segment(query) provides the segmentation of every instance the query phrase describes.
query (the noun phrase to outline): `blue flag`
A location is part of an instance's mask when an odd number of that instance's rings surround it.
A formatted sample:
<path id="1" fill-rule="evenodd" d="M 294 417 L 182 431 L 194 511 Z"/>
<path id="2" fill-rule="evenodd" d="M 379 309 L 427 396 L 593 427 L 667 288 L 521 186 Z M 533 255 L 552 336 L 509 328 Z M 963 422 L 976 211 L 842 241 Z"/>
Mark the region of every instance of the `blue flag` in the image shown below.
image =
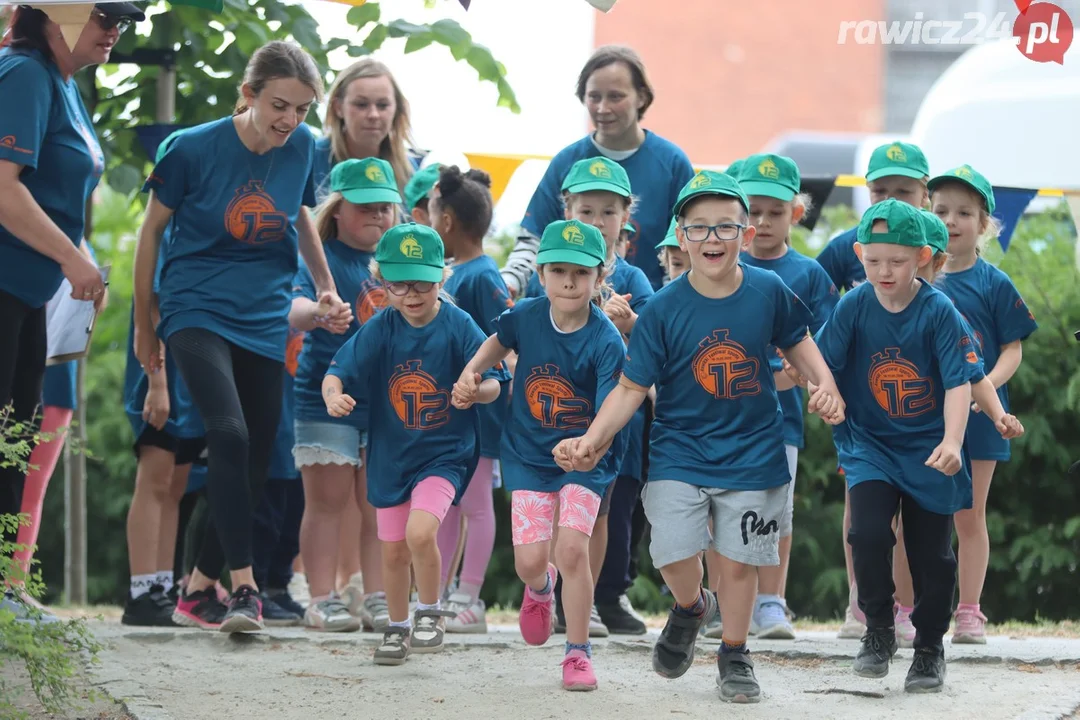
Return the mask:
<path id="1" fill-rule="evenodd" d="M 1007 252 L 1011 238 L 1019 221 L 1031 200 L 1036 196 L 1038 190 L 1007 187 L 993 187 L 996 208 L 993 215 L 1001 224 L 1001 231 L 998 237 L 999 243 L 1003 251 Z"/>

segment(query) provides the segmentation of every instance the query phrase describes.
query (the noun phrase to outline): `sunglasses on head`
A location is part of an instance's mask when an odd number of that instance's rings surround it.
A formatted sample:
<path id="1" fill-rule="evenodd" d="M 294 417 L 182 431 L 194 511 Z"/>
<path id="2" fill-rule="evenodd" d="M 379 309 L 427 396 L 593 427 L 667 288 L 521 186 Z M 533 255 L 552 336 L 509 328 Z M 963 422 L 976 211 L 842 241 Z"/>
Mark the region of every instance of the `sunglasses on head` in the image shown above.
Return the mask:
<path id="1" fill-rule="evenodd" d="M 121 34 L 132 25 L 133 20 L 130 17 L 117 15 L 111 15 L 95 9 L 92 13 L 91 16 L 97 23 L 102 30 L 107 31 L 117 28 Z"/>

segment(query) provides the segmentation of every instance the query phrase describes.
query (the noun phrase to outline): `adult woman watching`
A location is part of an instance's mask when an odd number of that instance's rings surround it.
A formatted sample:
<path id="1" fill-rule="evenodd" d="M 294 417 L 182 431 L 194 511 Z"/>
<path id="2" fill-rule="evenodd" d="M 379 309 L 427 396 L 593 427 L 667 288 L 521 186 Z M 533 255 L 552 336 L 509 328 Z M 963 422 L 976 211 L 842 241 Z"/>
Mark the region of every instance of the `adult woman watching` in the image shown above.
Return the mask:
<path id="1" fill-rule="evenodd" d="M 135 354 L 148 373 L 157 372 L 162 360 L 161 340 L 167 344 L 205 427 L 208 456 L 207 488 L 211 517 L 194 572 L 178 602 L 176 617 L 189 619 L 216 612 L 214 582 L 225 565 L 230 569 L 232 593 L 220 631 L 239 632 L 262 629 L 261 606 L 252 570 L 252 513 L 266 480 L 281 408 L 290 290 L 300 252 L 310 270 L 325 314 L 351 313 L 338 297 L 312 218 L 304 206 L 314 206 L 314 137 L 304 120 L 312 104 L 322 96 L 322 80 L 313 59 L 296 45 L 273 41 L 254 53 L 246 69 L 235 115 L 184 131 L 158 162 L 146 184 L 151 193 L 135 255 Z M 152 284 L 162 235 L 167 225 L 170 233 L 155 306 Z"/>
<path id="2" fill-rule="evenodd" d="M 569 168 L 580 159 L 602 155 L 621 164 L 629 176 L 634 194 L 638 199 L 631 220 L 636 230 L 631 235 L 626 261 L 641 268 L 657 290 L 662 286 L 663 272 L 656 258 L 655 245 L 664 238 L 679 191 L 694 175 L 693 167 L 684 152 L 671 142 L 643 128 L 641 122 L 655 98 L 641 58 L 632 48 L 612 45 L 598 48 L 584 66 L 578 77 L 576 95 L 588 111 L 595 132 L 566 147 L 554 157 L 533 195 L 522 223 L 522 233 L 501 272 L 512 293 L 522 294 L 534 270 L 539 238 L 548 223 L 563 219 L 561 187 Z"/>
<path id="3" fill-rule="evenodd" d="M 82 249 L 86 206 L 104 168 L 103 155 L 73 75 L 82 68 L 107 62 L 121 31 L 144 14 L 130 2 L 95 6 L 72 47 L 67 44 L 59 26 L 42 11 L 24 6 L 14 8 L 0 44 L 0 199 L 0 414 L 11 405 L 11 416 L 6 423 L 32 421 L 40 402 L 47 350 L 45 305 L 67 277 L 71 285 L 73 298 L 101 303 L 105 286 L 96 266 Z M 16 467 L 0 468 L 0 515 L 19 513 L 25 477 L 23 471 Z"/>

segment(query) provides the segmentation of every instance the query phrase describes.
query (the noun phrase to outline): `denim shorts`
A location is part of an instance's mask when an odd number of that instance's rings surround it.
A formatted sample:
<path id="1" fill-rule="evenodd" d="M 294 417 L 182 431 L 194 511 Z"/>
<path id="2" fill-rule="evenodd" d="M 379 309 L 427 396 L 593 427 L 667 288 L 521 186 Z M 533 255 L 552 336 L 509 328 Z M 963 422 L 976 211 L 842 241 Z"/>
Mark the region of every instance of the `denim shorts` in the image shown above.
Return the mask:
<path id="1" fill-rule="evenodd" d="M 357 467 L 362 467 L 361 450 L 367 446 L 367 433 L 349 425 L 319 421 L 313 421 L 297 419 L 294 423 L 295 435 L 293 453 L 295 464 L 297 469 L 313 465 L 351 465 Z"/>

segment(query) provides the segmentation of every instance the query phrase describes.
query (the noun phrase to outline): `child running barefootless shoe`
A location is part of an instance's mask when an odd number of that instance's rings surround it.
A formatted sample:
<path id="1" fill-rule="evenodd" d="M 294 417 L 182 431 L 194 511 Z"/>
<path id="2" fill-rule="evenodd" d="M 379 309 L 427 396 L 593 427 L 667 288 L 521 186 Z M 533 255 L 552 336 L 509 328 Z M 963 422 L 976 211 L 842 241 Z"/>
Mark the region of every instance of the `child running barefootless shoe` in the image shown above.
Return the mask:
<path id="1" fill-rule="evenodd" d="M 581 472 L 563 472 L 552 456 L 553 446 L 589 425 L 594 412 L 618 381 L 623 361 L 624 344 L 618 330 L 595 303 L 604 279 L 605 242 L 598 228 L 575 220 L 553 222 L 544 230 L 537 259 L 544 296 L 522 300 L 498 318 L 497 329 L 471 361 L 455 389 L 455 396 L 472 397 L 476 375 L 496 365 L 513 349 L 518 355 L 509 421 L 503 432 L 501 457 L 506 485 L 511 491 L 512 532 L 516 570 L 526 585 L 519 618 L 521 634 L 529 645 L 545 644 L 552 632 L 553 593 L 558 571 L 562 573 L 567 627 L 566 654 L 562 664 L 564 689 L 592 691 L 597 685 L 589 636 L 590 609 L 593 603 L 593 583 L 589 560 L 589 542 L 605 488 L 613 479 L 624 448 L 621 440 L 614 442 L 600 466 Z M 554 565 L 549 564 L 556 506 L 559 513 Z"/>
<path id="2" fill-rule="evenodd" d="M 850 491 L 852 525 L 847 539 L 852 548 L 859 604 L 867 619 L 867 630 L 854 664 L 855 673 L 865 677 L 884 678 L 896 649 L 891 555 L 895 541 L 892 522 L 899 508 L 915 587 L 915 658 L 904 685 L 908 692 L 936 692 L 942 689 L 946 672 L 942 639 L 948 627 L 957 568 L 952 546 L 952 513 L 972 505 L 971 479 L 962 457 L 962 446 L 972 394 L 971 383 L 983 379 L 982 366 L 960 316 L 948 297 L 917 277 L 918 270 L 933 260 L 919 210 L 891 198 L 868 209 L 859 225 L 857 250 L 869 280 L 844 295 L 816 339 L 848 402 L 848 421 L 834 429 L 834 440 Z"/>
<path id="3" fill-rule="evenodd" d="M 724 615 L 724 637 L 717 656 L 719 693 L 723 701 L 758 702 L 761 693 L 746 644 L 754 602 L 757 565 L 778 565 L 778 526 L 785 507 L 790 478 L 783 448 L 783 422 L 769 361 L 777 348 L 812 381 L 810 409 L 837 423 L 843 419 L 843 406 L 830 373 L 808 333 L 809 311 L 774 273 L 740 264 L 738 251 L 753 238 L 747 198 L 733 177 L 703 170 L 684 187 L 675 206 L 679 243 L 689 254 L 691 270 L 659 291 L 638 315 L 621 378 L 583 437 L 562 441 L 554 452 L 561 465 L 583 471 L 595 466 L 618 431 L 625 426 L 654 384 L 657 396 L 644 507 L 652 526 L 651 555 L 676 601 L 651 657 L 654 671 L 667 678 L 679 678 L 692 666 L 697 635 L 717 611 L 715 597 L 703 589 L 700 558 L 711 528 L 713 548 L 719 552 L 720 600 Z"/>
<path id="4" fill-rule="evenodd" d="M 451 408 L 451 389 L 467 363 L 484 341 L 483 333 L 467 313 L 439 296 L 450 269 L 445 268 L 443 242 L 431 228 L 410 223 L 387 230 L 377 245 L 371 276 L 383 282 L 391 305 L 368 320 L 336 354 L 323 383 L 323 394 L 330 416 L 345 417 L 357 407 L 367 407 L 370 417 L 371 449 L 367 489 L 369 501 L 376 508 L 379 537 L 382 542 L 384 582 L 391 622 L 374 657 L 375 664 L 395 665 L 404 663 L 410 652 L 434 652 L 442 650 L 447 612 L 441 608 L 439 593 L 441 560 L 437 543 L 438 528 L 451 504 L 460 501 L 479 458 L 479 418 L 475 409 Z M 498 397 L 505 372 L 499 369 L 476 378 L 476 401 L 490 403 Z M 419 597 L 412 624 L 408 616 L 413 570 Z"/>

